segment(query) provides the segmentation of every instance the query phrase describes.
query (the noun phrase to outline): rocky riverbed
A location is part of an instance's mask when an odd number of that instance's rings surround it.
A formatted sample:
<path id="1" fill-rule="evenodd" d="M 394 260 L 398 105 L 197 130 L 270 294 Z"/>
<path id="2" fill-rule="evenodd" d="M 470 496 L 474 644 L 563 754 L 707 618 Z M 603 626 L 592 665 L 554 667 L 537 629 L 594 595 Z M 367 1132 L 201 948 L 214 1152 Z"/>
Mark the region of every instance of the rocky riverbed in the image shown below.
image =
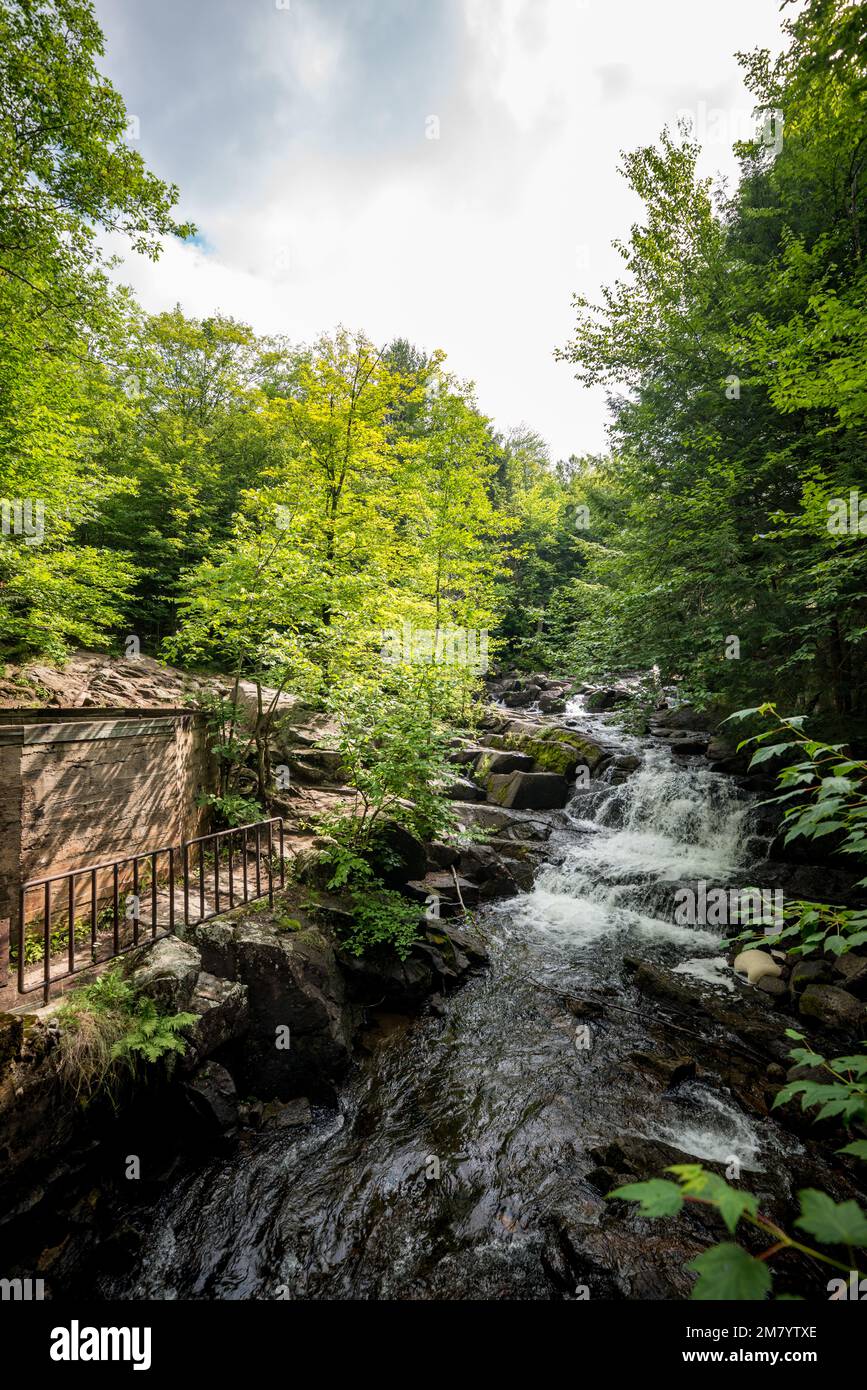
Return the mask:
<path id="1" fill-rule="evenodd" d="M 786 1025 L 812 1032 L 827 1052 L 863 1035 L 867 963 L 859 956 L 782 970 L 753 986 L 736 976 L 713 928 L 674 922 L 673 897 L 683 885 L 759 885 L 799 893 L 820 880 L 851 901 L 854 876 L 839 867 L 783 860 L 776 825 L 754 804 L 759 787 L 729 748 L 680 712 L 659 711 L 647 735 L 623 733 L 618 690 L 583 695 L 518 680 L 490 713 L 476 742 L 459 740 L 454 751 L 458 796 L 462 819 L 491 833 L 486 844 L 431 845 L 411 882 L 420 898 L 439 902 L 431 939 L 404 965 L 388 970 L 333 960 L 328 939 L 279 938 L 277 924 L 230 919 L 199 930 L 183 948 L 198 953 L 198 971 L 259 996 L 252 1044 L 226 1037 L 187 1081 L 207 1122 L 197 1149 L 179 1145 L 167 1113 L 150 1132 L 142 1182 L 103 1176 L 72 1214 L 76 1229 L 38 1256 L 50 1282 L 103 1298 L 682 1298 L 692 1285 L 685 1263 L 720 1234 L 703 1210 L 652 1223 L 604 1195 L 619 1182 L 658 1175 L 671 1162 L 699 1159 L 720 1173 L 734 1170 L 772 1218 L 791 1218 L 793 1193 L 805 1185 L 864 1201 L 855 1161 L 834 1155 L 840 1141 L 791 1106 L 770 1112 L 790 1068 Z M 285 991 L 261 989 L 309 948 L 319 963 L 297 981 L 314 1015 L 291 1081 L 273 1075 L 262 1091 L 258 1052 L 278 1018 Z M 826 1297 L 824 1276 L 782 1261 L 777 1284 Z M 143 1141 L 141 1124 L 116 1136 L 113 1156 Z M 474 931 L 454 922 L 463 897 L 474 912 Z M 315 1050 L 329 1036 L 327 1060 Z"/>

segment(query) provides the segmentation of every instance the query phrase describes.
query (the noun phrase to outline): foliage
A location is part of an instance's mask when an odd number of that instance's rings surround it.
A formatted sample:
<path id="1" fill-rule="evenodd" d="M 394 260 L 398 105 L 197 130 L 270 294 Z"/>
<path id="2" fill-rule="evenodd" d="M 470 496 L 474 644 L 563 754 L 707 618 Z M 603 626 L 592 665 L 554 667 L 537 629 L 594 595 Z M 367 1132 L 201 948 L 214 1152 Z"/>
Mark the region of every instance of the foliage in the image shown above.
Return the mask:
<path id="1" fill-rule="evenodd" d="M 846 716 L 865 710 L 867 611 L 863 556 L 867 507 L 859 513 L 867 391 L 864 345 L 864 245 L 867 226 L 864 167 L 863 49 L 867 38 L 867 11 L 844 0 L 812 0 L 784 17 L 785 48 L 776 61 L 765 51 L 738 55 L 757 107 L 757 137 L 736 147 L 742 174 L 735 189 L 716 188 L 696 171 L 701 151 L 688 124 L 623 157 L 623 174 L 644 208 L 626 240 L 616 243 L 624 273 L 594 304 L 577 295 L 575 335 L 559 355 L 573 366 L 579 382 L 612 390 L 611 458 L 597 463 L 580 557 L 564 568 L 542 621 L 574 635 L 566 650 L 579 674 L 601 659 L 622 670 L 658 664 L 663 682 L 683 680 L 693 703 L 736 706 L 758 687 L 805 710 L 815 705 Z M 854 524 L 831 524 L 855 492 Z"/>
<path id="2" fill-rule="evenodd" d="M 24 947 L 24 963 L 29 966 L 43 961 L 45 952 L 44 935 L 41 927 L 31 928 L 25 932 Z M 68 947 L 68 927 L 59 927 L 49 935 L 49 953 L 52 957 Z M 89 922 L 75 922 L 74 935 L 76 946 L 91 940 L 91 927 Z M 10 962 L 16 966 L 18 962 L 18 933 L 10 942 L 9 953 Z"/>
<path id="3" fill-rule="evenodd" d="M 216 813 L 217 817 L 216 829 L 239 827 L 246 825 L 251 825 L 264 819 L 265 813 L 259 802 L 252 798 L 246 797 L 236 792 L 228 792 L 224 794 L 209 793 L 202 796 L 199 801 L 199 805 L 211 807 Z"/>
<path id="4" fill-rule="evenodd" d="M 802 1079 L 790 1082 L 775 1096 L 774 1107 L 784 1104 L 800 1095 L 803 1111 L 820 1107 L 814 1118 L 818 1121 L 835 1117 L 849 1127 L 867 1125 L 867 1054 L 852 1054 L 833 1058 L 829 1061 L 809 1047 L 797 1047 L 788 1054 L 796 1064 L 820 1070 L 828 1074 L 829 1081 Z M 838 1151 L 867 1161 L 867 1139 L 857 1138 Z M 788 1028 L 787 1035 L 799 1042 L 805 1042 L 804 1035 Z"/>
<path id="5" fill-rule="evenodd" d="M 97 234 L 106 231 L 122 233 L 139 252 L 156 258 L 163 235 L 187 236 L 191 227 L 175 222 L 171 210 L 178 192 L 151 175 L 125 138 L 129 120 L 122 99 L 95 66 L 104 44 L 89 0 L 0 0 L 0 381 L 0 498 L 11 507 L 17 505 L 30 522 L 5 528 L 0 541 L 0 646 L 11 657 L 38 650 L 60 659 L 70 644 L 101 645 L 123 623 L 123 608 L 137 572 L 129 554 L 116 543 L 109 549 L 88 540 L 87 527 L 112 496 L 133 490 L 125 475 L 109 476 L 101 456 L 104 439 L 115 434 L 125 416 L 124 396 L 112 386 L 106 364 L 129 313 L 126 295 L 109 291 Z"/>
<path id="6" fill-rule="evenodd" d="M 351 894 L 353 917 L 351 926 L 342 936 L 343 944 L 352 955 L 360 956 L 378 947 L 389 947 L 402 961 L 407 957 L 414 943 L 420 939 L 420 926 L 423 916 L 423 909 L 419 904 L 408 901 L 395 891 L 382 888 L 374 884 Z"/>
<path id="7" fill-rule="evenodd" d="M 183 1012 L 171 1015 L 160 1012 L 154 1000 L 136 992 L 134 986 L 115 969 L 109 969 L 93 982 L 67 994 L 62 1002 L 57 1016 L 60 1028 L 58 1073 L 79 1099 L 88 1100 L 103 1091 L 114 1104 L 124 1076 L 138 1075 L 143 1063 L 149 1065 L 185 1052 L 186 1043 L 180 1032 L 198 1021 L 195 1014 Z"/>
<path id="8" fill-rule="evenodd" d="M 451 827 L 455 817 L 439 786 L 455 773 L 446 758 L 446 737 L 431 708 L 436 698 L 435 687 L 421 675 L 400 674 L 386 687 L 357 684 L 337 688 L 328 704 L 339 724 L 336 745 L 345 776 L 356 797 L 352 813 L 323 821 L 321 827 L 361 857 L 369 853 L 384 821 L 391 820 L 424 837 L 431 838 Z"/>
<path id="9" fill-rule="evenodd" d="M 768 1261 L 781 1252 L 791 1250 L 847 1273 L 854 1269 L 852 1248 L 867 1247 L 867 1216 L 853 1200 L 837 1203 L 816 1189 L 804 1189 L 798 1195 L 800 1213 L 793 1224 L 823 1245 L 846 1247 L 849 1258 L 848 1265 L 796 1239 L 760 1212 L 756 1196 L 733 1187 L 699 1164 L 681 1164 L 665 1169 L 675 1175 L 676 1181 L 661 1178 L 623 1185 L 607 1196 L 638 1203 L 641 1216 L 652 1218 L 677 1216 L 688 1202 L 716 1209 L 730 1235 L 735 1235 L 741 1220 L 773 1241 L 758 1257 L 731 1240 L 713 1245 L 686 1265 L 699 1276 L 690 1297 L 698 1301 L 719 1300 L 761 1301 L 771 1293 L 774 1279 Z"/>

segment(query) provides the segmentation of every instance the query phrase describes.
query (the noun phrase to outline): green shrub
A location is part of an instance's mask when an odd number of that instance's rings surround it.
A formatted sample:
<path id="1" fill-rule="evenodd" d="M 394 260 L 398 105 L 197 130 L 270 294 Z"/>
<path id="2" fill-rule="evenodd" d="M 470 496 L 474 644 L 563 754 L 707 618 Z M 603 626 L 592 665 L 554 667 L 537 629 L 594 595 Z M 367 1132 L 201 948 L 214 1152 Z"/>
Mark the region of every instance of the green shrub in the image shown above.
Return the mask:
<path id="1" fill-rule="evenodd" d="M 115 1103 L 122 1077 L 139 1074 L 143 1064 L 153 1064 L 164 1058 L 184 1053 L 186 1046 L 181 1030 L 197 1022 L 197 1014 L 183 1012 L 171 1015 L 160 1012 L 154 1000 L 136 992 L 132 983 L 113 968 L 91 983 L 66 995 L 57 1014 L 60 1031 L 58 1056 L 59 1074 L 79 1099 L 86 1101 L 102 1091 Z"/>

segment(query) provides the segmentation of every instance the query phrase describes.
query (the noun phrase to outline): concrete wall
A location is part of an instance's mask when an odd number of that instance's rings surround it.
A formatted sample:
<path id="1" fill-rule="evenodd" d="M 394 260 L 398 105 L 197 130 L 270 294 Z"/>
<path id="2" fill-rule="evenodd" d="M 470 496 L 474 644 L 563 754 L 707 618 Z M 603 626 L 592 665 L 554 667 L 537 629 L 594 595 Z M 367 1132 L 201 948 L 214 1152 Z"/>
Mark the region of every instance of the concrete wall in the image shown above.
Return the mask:
<path id="1" fill-rule="evenodd" d="M 204 814 L 196 803 L 198 795 L 215 784 L 203 718 L 190 711 L 68 711 L 4 711 L 0 725 L 0 991 L 5 981 L 10 924 L 16 921 L 19 885 L 24 881 L 177 844 L 203 830 Z M 28 914 L 40 904 L 38 891 L 28 898 Z"/>

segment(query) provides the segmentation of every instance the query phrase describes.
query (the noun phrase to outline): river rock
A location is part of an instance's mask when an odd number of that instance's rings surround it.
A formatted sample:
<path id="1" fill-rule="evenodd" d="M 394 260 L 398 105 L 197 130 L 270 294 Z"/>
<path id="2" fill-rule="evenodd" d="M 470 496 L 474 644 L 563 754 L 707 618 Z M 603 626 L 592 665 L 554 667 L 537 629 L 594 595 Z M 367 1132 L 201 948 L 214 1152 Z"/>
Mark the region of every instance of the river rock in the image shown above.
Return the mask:
<path id="1" fill-rule="evenodd" d="M 792 969 L 790 979 L 790 987 L 793 993 L 800 994 L 809 984 L 830 982 L 832 975 L 830 964 L 822 959 L 817 960 L 800 960 L 795 963 Z"/>
<path id="2" fill-rule="evenodd" d="M 516 771 L 532 771 L 535 765 L 532 757 L 525 753 L 492 749 L 480 754 L 475 766 L 475 775 L 482 781 L 494 774 L 506 774 Z"/>
<path id="3" fill-rule="evenodd" d="M 474 782 L 466 778 L 460 777 L 443 787 L 443 793 L 449 800 L 464 801 L 485 801 L 485 791 Z"/>
<path id="4" fill-rule="evenodd" d="M 233 1128 L 238 1122 L 238 1097 L 234 1081 L 227 1069 L 213 1061 L 208 1061 L 184 1087 L 184 1092 L 198 1118 L 211 1128 L 222 1131 Z"/>
<path id="5" fill-rule="evenodd" d="M 532 818 L 525 813 L 484 805 L 462 803 L 456 809 L 460 819 L 465 825 L 477 826 L 486 831 L 498 840 L 538 841 L 543 842 L 549 839 L 552 829 L 550 824 L 538 818 Z"/>
<path id="6" fill-rule="evenodd" d="M 321 933 L 309 928 L 302 932 L 285 933 L 265 922 L 242 920 L 234 930 L 238 979 L 248 987 L 249 1031 L 241 1059 L 244 1091 L 265 1098 L 288 1098 L 301 1092 L 330 1099 L 333 1083 L 341 1077 L 350 1061 L 351 1017 L 347 1010 L 344 980 L 331 945 Z"/>
<path id="7" fill-rule="evenodd" d="M 146 944 L 122 958 L 122 972 L 132 983 L 137 992 L 146 994 L 153 998 L 162 1012 L 171 1013 L 184 1012 L 189 1009 L 202 964 L 200 953 L 193 944 L 174 935 L 169 935 L 155 942 Z"/>
<path id="8" fill-rule="evenodd" d="M 842 987 L 858 998 L 864 1000 L 867 996 L 867 958 L 850 951 L 835 959 L 833 969 Z"/>
<path id="9" fill-rule="evenodd" d="M 569 789 L 565 778 L 555 773 L 542 772 L 538 773 L 517 772 L 510 774 L 490 777 L 488 796 L 489 800 L 501 806 L 519 809 L 551 809 L 565 806 L 569 799 Z"/>
<path id="10" fill-rule="evenodd" d="M 632 1052 L 628 1059 L 631 1065 L 644 1073 L 661 1079 L 668 1090 L 681 1081 L 694 1078 L 696 1074 L 697 1068 L 695 1060 L 691 1056 L 666 1057 L 656 1053 L 640 1052 Z"/>
<path id="11" fill-rule="evenodd" d="M 848 1033 L 856 1032 L 867 1024 L 867 1009 L 864 1004 L 845 990 L 832 985 L 820 984 L 809 984 L 800 996 L 799 1011 L 803 1017 L 814 1019 L 826 1027 Z"/>
<path id="12" fill-rule="evenodd" d="M 605 712 L 626 704 L 630 701 L 631 697 L 630 693 L 627 689 L 615 687 L 592 690 L 586 697 L 585 705 L 589 712 Z"/>
<path id="13" fill-rule="evenodd" d="M 768 953 L 757 949 L 749 949 L 739 953 L 735 958 L 733 968 L 736 974 L 746 975 L 748 982 L 755 985 L 766 975 L 778 977 L 782 975 L 782 968 Z"/>
<path id="14" fill-rule="evenodd" d="M 566 702 L 559 694 L 547 693 L 540 696 L 538 700 L 538 707 L 544 713 L 548 714 L 565 712 L 566 706 Z"/>

